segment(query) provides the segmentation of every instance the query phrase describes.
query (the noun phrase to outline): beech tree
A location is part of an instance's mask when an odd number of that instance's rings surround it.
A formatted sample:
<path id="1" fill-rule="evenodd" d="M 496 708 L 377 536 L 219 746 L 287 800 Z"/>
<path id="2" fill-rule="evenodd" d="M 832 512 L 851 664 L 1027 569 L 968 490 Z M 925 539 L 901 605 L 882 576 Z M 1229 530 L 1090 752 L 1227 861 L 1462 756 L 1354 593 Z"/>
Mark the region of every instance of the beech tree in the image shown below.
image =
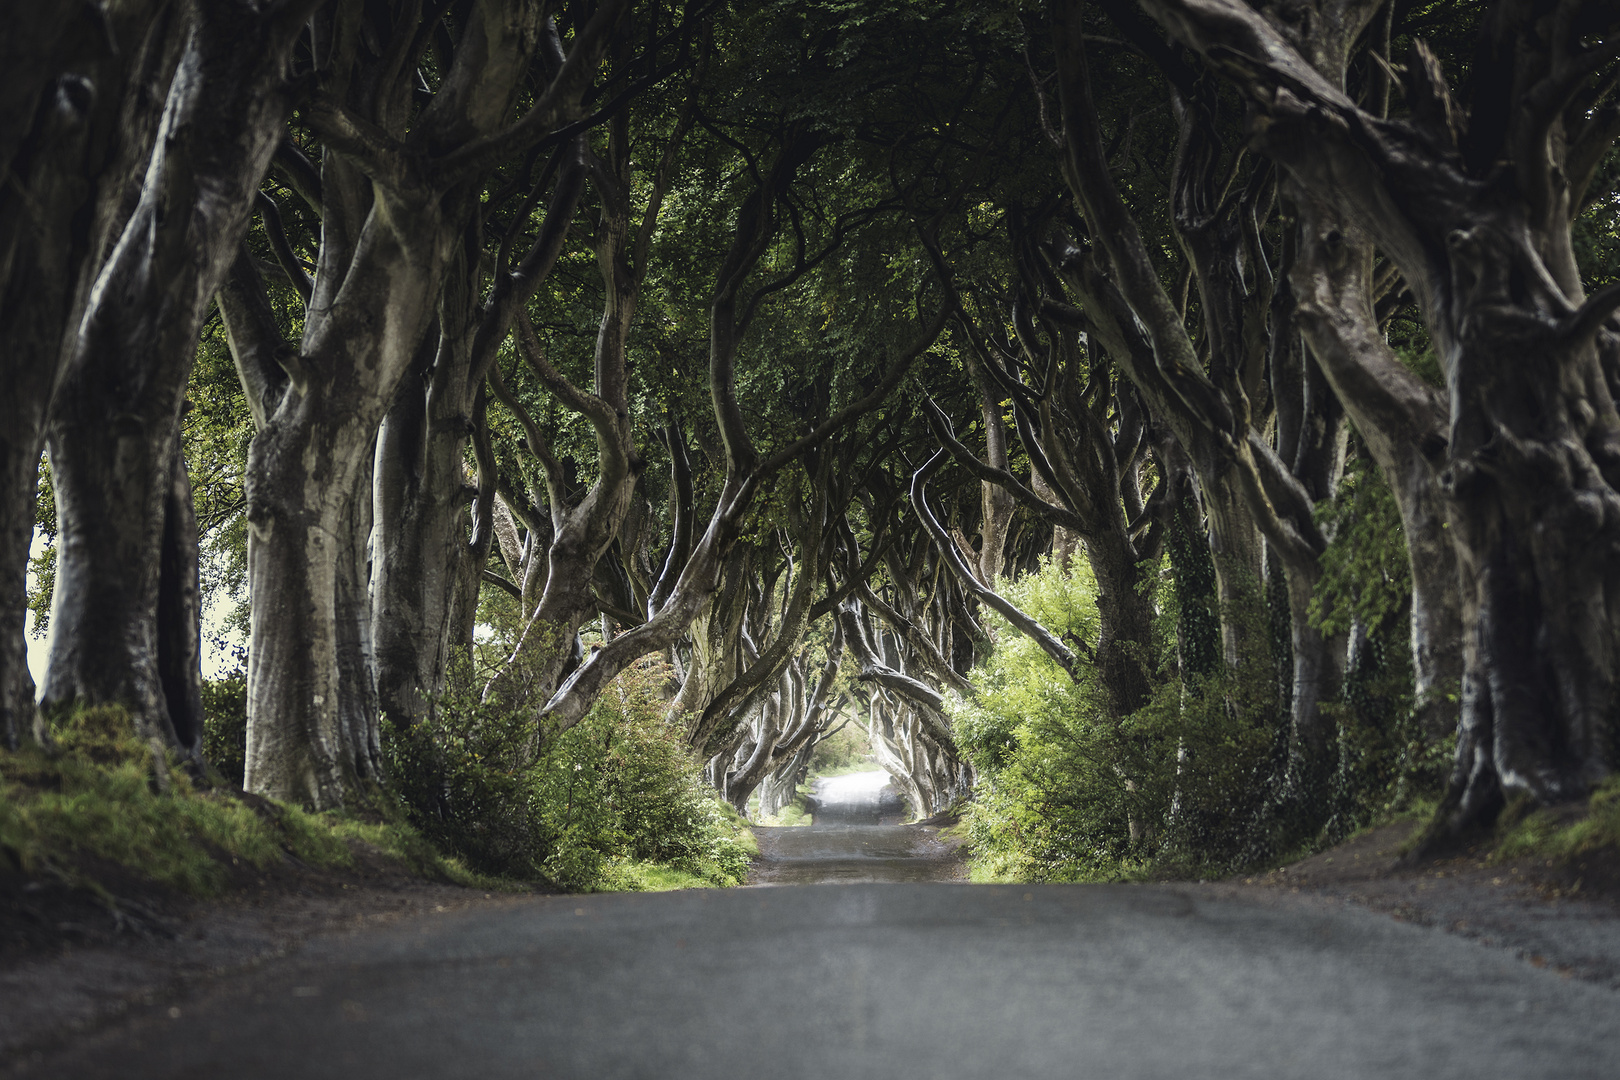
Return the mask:
<path id="1" fill-rule="evenodd" d="M 68 5 L 26 5 L 8 21 L 5 76 L 0 82 L 0 160 L 13 186 L 0 203 L 0 336 L 5 360 L 0 366 L 0 578 L 0 737 L 11 748 L 23 737 L 44 737 L 35 703 L 35 685 L 26 663 L 25 594 L 38 468 L 49 407 L 91 287 L 128 218 L 130 197 L 146 170 L 167 87 L 177 59 L 178 26 L 164 16 L 169 5 L 157 1 L 119 5 L 98 23 L 89 10 Z"/>
<path id="2" fill-rule="evenodd" d="M 46 707 L 120 701 L 130 706 L 139 727 L 194 753 L 201 737 L 197 544 L 188 480 L 178 446 L 178 417 L 203 315 L 230 266 L 296 91 L 289 56 L 315 3 L 201 4 L 181 7 L 185 37 L 136 207 L 102 272 L 67 360 L 48 430 L 59 531 L 52 648 L 43 701 Z"/>
<path id="3" fill-rule="evenodd" d="M 380 424 L 420 349 L 435 347 L 427 335 L 444 284 L 479 202 L 479 179 L 508 158 L 535 146 L 584 116 L 582 102 L 626 4 L 610 0 L 580 22 L 570 48 L 557 46 L 555 18 L 522 0 L 490 0 L 472 5 L 452 36 L 411 3 L 365 9 L 322 10 L 316 21 L 317 90 L 303 117 L 320 135 L 323 152 L 318 181 L 323 236 L 300 343 L 292 347 L 266 312 L 261 290 L 239 278 L 220 300 L 258 428 L 249 459 L 249 577 L 253 601 L 249 669 L 248 789 L 321 807 L 338 806 L 356 785 L 379 776 L 379 745 L 366 570 L 372 447 Z M 540 85 L 517 120 L 510 119 L 537 64 Z M 426 101 L 417 102 L 430 52 L 438 79 Z"/>
<path id="4" fill-rule="evenodd" d="M 10 201 L 8 334 L 14 334 L 16 441 L 8 444 L 6 498 L 31 495 L 45 409 L 55 491 L 58 550 L 51 657 L 42 701 L 55 712 L 77 704 L 125 703 L 141 733 L 194 754 L 201 725 L 195 525 L 178 444 L 178 418 L 202 317 L 244 231 L 256 189 L 296 91 L 288 62 L 314 2 L 272 4 L 127 4 L 99 18 L 75 10 L 24 19 L 24 39 L 40 50 L 18 68 L 17 103 L 25 120 L 8 134 L 6 150 L 19 175 L 56 188 L 30 207 Z M 15 743 L 29 682 L 8 635 L 4 671 L 7 741 Z M 27 533 L 8 532 L 7 564 L 27 559 Z M 8 620 L 23 610 L 14 591 L 5 604 Z"/>
<path id="5" fill-rule="evenodd" d="M 553 730 L 565 730 L 580 720 L 610 680 L 640 657 L 672 647 L 721 586 L 721 577 L 762 484 L 882 403 L 900 381 L 912 361 L 933 343 L 942 326 L 943 315 L 923 316 L 921 330 L 911 342 L 895 350 L 887 369 L 868 391 L 832 409 L 809 430 L 765 454 L 760 451 L 737 399 L 737 368 L 744 335 L 765 301 L 805 275 L 841 244 L 848 229 L 868 215 L 826 222 L 830 234 L 818 252 L 803 241 L 802 220 L 789 196 L 796 174 L 822 149 L 825 139 L 808 125 L 792 122 L 775 127 L 768 157 L 746 154 L 752 186 L 735 212 L 733 237 L 721 256 L 707 310 L 709 391 L 724 479 L 705 530 L 693 545 L 660 607 L 647 620 L 596 650 L 557 690 L 539 715 Z M 789 265 L 773 277 L 758 281 L 762 261 L 791 219 L 798 239 Z"/>
<path id="6" fill-rule="evenodd" d="M 1224 611 L 1239 612 L 1264 579 L 1263 552 L 1270 550 L 1286 574 L 1293 660 L 1291 762 L 1297 780 L 1322 767 L 1330 735 L 1317 704 L 1336 693 L 1342 673 L 1343 643 L 1326 640 L 1309 621 L 1308 608 L 1326 541 L 1313 519 L 1313 502 L 1334 490 L 1342 462 L 1342 444 L 1330 431 L 1336 406 L 1330 395 L 1318 396 L 1316 422 L 1279 423 L 1279 436 L 1293 436 L 1296 446 L 1274 446 L 1265 433 L 1267 414 L 1300 408 L 1266 383 L 1282 371 L 1291 345 L 1287 311 L 1273 311 L 1278 280 L 1256 233 L 1272 202 L 1272 180 L 1264 168 L 1251 170 L 1240 188 L 1217 128 L 1213 102 L 1166 61 L 1180 95 L 1181 113 L 1172 188 L 1175 226 L 1200 295 L 1201 342 L 1188 333 L 1181 310 L 1156 270 L 1139 225 L 1109 172 L 1077 7 L 1053 13 L 1065 178 L 1085 219 L 1085 248 L 1060 238 L 1051 252 L 1055 267 L 1080 300 L 1079 324 L 1100 341 L 1131 378 L 1152 413 L 1173 432 L 1199 480 Z M 1259 641 L 1242 641 L 1242 622 L 1226 622 L 1227 663 Z M 1297 442 L 1315 435 L 1316 454 Z"/>
<path id="7" fill-rule="evenodd" d="M 1620 13 L 1607 3 L 1502 1 L 1486 5 L 1463 96 L 1455 95 L 1443 66 L 1422 40 L 1413 41 L 1402 76 L 1409 115 L 1389 120 L 1361 106 L 1318 70 L 1263 14 L 1230 0 L 1147 0 L 1152 17 L 1242 91 L 1254 112 L 1252 139 L 1311 195 L 1342 213 L 1391 259 L 1418 303 L 1445 374 L 1450 409 L 1445 439 L 1430 443 L 1459 567 L 1465 659 L 1457 767 L 1438 827 L 1448 834 L 1491 819 L 1507 795 L 1523 793 L 1546 805 L 1581 797 L 1605 774 L 1604 741 L 1615 688 L 1615 558 L 1607 536 L 1616 503 L 1617 417 L 1610 381 L 1620 349 L 1611 316 L 1620 303 L 1620 287 L 1585 293 L 1571 240 L 1571 220 L 1586 204 L 1594 172 L 1620 131 L 1608 97 L 1620 42 Z M 1316 5 L 1299 11 L 1321 30 L 1309 37 L 1350 40 L 1373 18 L 1377 4 Z"/>

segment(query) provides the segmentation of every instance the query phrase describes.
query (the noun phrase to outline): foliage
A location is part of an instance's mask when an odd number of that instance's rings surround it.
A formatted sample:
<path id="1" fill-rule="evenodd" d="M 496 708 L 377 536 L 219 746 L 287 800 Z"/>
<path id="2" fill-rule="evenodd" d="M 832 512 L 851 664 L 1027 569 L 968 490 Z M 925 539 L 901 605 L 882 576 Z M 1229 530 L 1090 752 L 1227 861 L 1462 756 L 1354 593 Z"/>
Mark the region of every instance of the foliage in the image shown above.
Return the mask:
<path id="1" fill-rule="evenodd" d="M 838 775 L 840 771 L 860 771 L 874 768 L 874 759 L 869 736 L 859 723 L 850 722 L 841 725 L 830 735 L 819 740 L 812 752 L 809 764 L 809 775 L 814 776 Z"/>
<path id="2" fill-rule="evenodd" d="M 200 542 L 199 567 L 205 609 L 214 614 L 222 630 L 244 634 L 248 628 L 247 575 L 246 468 L 248 448 L 255 429 L 229 350 L 222 321 L 215 316 L 204 326 L 187 392 L 187 404 L 182 417 L 182 443 L 191 484 Z"/>
<path id="3" fill-rule="evenodd" d="M 155 882 L 199 896 L 216 895 L 230 885 L 233 865 L 266 867 L 289 856 L 312 866 L 347 866 L 354 860 L 349 841 L 363 841 L 427 874 L 468 885 L 485 881 L 425 847 L 422 839 L 400 823 L 365 824 L 339 815 L 311 815 L 297 808 L 220 789 L 199 789 L 182 769 L 136 736 L 129 716 L 122 708 L 107 706 L 78 711 L 56 725 L 52 751 L 30 746 L 15 752 L 0 752 L 0 859 L 27 873 L 50 872 L 91 888 L 98 886 L 74 867 L 76 856 L 91 856 L 124 865 Z"/>
<path id="4" fill-rule="evenodd" d="M 540 747 L 531 720 L 520 712 L 505 713 L 469 698 L 447 697 L 433 717 L 404 732 L 390 732 L 384 743 L 391 773 L 408 815 L 427 837 L 482 871 L 520 878 L 544 878 L 570 889 L 632 888 L 647 875 L 624 868 L 648 863 L 682 872 L 715 886 L 740 884 L 757 849 L 745 824 L 701 782 L 701 768 L 685 748 L 681 732 L 664 721 L 662 703 L 654 691 L 659 671 L 636 668 L 620 677 L 584 721 Z"/>
<path id="5" fill-rule="evenodd" d="M 992 622 L 997 651 L 975 672 L 976 697 L 952 705 L 952 720 L 959 743 L 981 778 L 965 820 L 976 878 L 1061 881 L 1109 880 L 1142 875 L 1158 860 L 1175 857 L 1205 860 L 1233 847 L 1232 826 L 1248 807 L 1232 806 L 1233 793 L 1252 790 L 1251 777 L 1266 759 L 1275 718 L 1268 707 L 1269 663 L 1260 663 L 1237 679 L 1213 679 L 1189 686 L 1167 680 L 1148 707 L 1117 722 L 1109 720 L 1093 670 L 1083 669 L 1081 681 L 1071 680 L 1034 642 L 1014 634 L 1005 623 Z M 1054 632 L 1096 640 L 1095 584 L 1086 565 L 1076 562 L 1069 573 L 1049 561 L 1037 572 L 1006 587 L 1010 599 Z"/>
<path id="6" fill-rule="evenodd" d="M 54 489 L 48 459 L 41 457 L 38 467 L 38 484 L 36 496 L 35 525 L 37 551 L 31 552 L 28 566 L 26 605 L 32 616 L 31 635 L 37 639 L 44 638 L 48 632 L 56 575 L 56 557 L 55 538 L 57 530 Z"/>
<path id="7" fill-rule="evenodd" d="M 239 788 L 244 784 L 246 749 L 247 704 L 247 673 L 239 668 L 215 680 L 205 680 L 202 685 L 202 699 L 204 712 L 202 750 L 205 760 L 216 769 L 224 780 Z"/>
<path id="8" fill-rule="evenodd" d="M 1324 838 L 1337 839 L 1439 790 L 1448 770 L 1454 741 L 1426 739 L 1416 719 L 1409 625 L 1412 585 L 1404 531 L 1397 505 L 1380 471 L 1365 455 L 1351 458 L 1336 496 L 1317 507 L 1317 518 L 1331 541 L 1320 559 L 1323 573 L 1310 603 L 1311 623 L 1327 634 L 1350 634 L 1353 645 L 1341 699 L 1320 706 L 1337 729 L 1336 767 L 1326 792 L 1328 807 Z"/>
<path id="9" fill-rule="evenodd" d="M 1286 731 L 1270 656 L 1250 656 L 1207 677 L 1179 678 L 1172 661 L 1178 604 L 1169 580 L 1160 607 L 1161 678 L 1148 705 L 1115 723 L 1109 720 L 1091 668 L 1073 681 L 1034 643 L 992 619 L 997 650 L 972 673 L 977 695 L 950 707 L 958 744 L 977 769 L 978 783 L 963 824 L 975 880 L 1095 881 L 1155 876 L 1202 877 L 1278 860 L 1338 839 L 1438 788 L 1449 748 L 1424 741 L 1413 717 L 1410 658 L 1402 643 L 1404 609 L 1377 611 L 1390 597 L 1353 592 L 1380 631 L 1363 639 L 1342 698 L 1322 706 L 1340 733 L 1331 769 L 1288 805 L 1272 801 Z M 1048 561 L 1037 572 L 1006 586 L 1007 597 L 1053 631 L 1095 641 L 1095 585 L 1082 562 L 1070 574 Z M 1249 610 L 1228 614 L 1232 622 L 1250 624 L 1258 640 L 1268 614 L 1257 594 Z M 1380 575 L 1405 564 L 1403 549 L 1389 562 L 1373 562 Z M 1379 505 L 1364 492 L 1345 495 L 1356 506 Z"/>
<path id="10" fill-rule="evenodd" d="M 1402 522 L 1397 505 L 1379 469 L 1364 455 L 1347 461 L 1344 478 L 1334 498 L 1321 503 L 1315 517 L 1332 540 L 1321 558 L 1322 576 L 1310 603 L 1311 624 L 1328 634 L 1347 633 L 1356 619 L 1373 635 L 1394 626 L 1409 609 L 1412 585 Z"/>

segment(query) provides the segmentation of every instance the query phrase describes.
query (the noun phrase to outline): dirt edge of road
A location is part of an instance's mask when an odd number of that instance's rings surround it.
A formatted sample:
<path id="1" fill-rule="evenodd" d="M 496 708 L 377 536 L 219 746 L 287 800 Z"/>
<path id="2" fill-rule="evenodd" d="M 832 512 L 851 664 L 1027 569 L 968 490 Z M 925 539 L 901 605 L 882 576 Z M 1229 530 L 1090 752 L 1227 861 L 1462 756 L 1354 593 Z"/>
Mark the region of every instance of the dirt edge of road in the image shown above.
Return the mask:
<path id="1" fill-rule="evenodd" d="M 1370 830 L 1327 850 L 1273 871 L 1188 886 L 1201 894 L 1273 900 L 1284 897 L 1325 904 L 1352 904 L 1390 915 L 1397 920 L 1437 927 L 1489 946 L 1509 950 L 1536 967 L 1552 967 L 1566 977 L 1583 979 L 1620 990 L 1620 851 L 1605 846 L 1565 863 L 1541 857 L 1494 859 L 1485 842 L 1450 855 L 1407 864 L 1402 859 L 1404 848 L 1422 823 L 1407 821 Z"/>
<path id="2" fill-rule="evenodd" d="M 88 1029 L 98 1028 L 126 1013 L 179 998 L 200 982 L 251 967 L 297 951 L 309 938 L 324 934 L 357 932 L 413 917 L 431 916 L 472 906 L 520 903 L 523 894 L 494 892 L 425 880 L 368 845 L 354 841 L 354 864 L 344 869 L 314 869 L 289 858 L 263 871 L 243 866 L 231 890 L 221 897 L 200 899 L 156 886 L 111 862 L 84 859 L 76 871 L 96 881 L 104 894 L 55 878 L 0 871 L 0 1069 L 38 1055 Z"/>

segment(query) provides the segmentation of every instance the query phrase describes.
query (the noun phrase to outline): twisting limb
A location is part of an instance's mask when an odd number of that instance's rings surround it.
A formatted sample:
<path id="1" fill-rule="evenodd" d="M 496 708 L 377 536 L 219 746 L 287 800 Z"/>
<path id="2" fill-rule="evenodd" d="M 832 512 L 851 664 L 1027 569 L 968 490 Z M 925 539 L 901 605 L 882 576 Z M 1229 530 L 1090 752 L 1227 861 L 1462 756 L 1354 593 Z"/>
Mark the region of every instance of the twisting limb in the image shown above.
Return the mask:
<path id="1" fill-rule="evenodd" d="M 924 397 L 924 414 L 931 430 L 953 459 L 983 481 L 994 484 L 1011 493 L 1022 505 L 1057 525 L 1080 532 L 1087 532 L 1087 523 L 1067 508 L 1049 503 L 1023 484 L 1009 472 L 995 468 L 983 462 L 955 437 L 948 419 L 932 398 Z M 1028 444 L 1033 446 L 1034 440 L 1030 439 Z"/>
<path id="2" fill-rule="evenodd" d="M 631 7 L 629 0 L 605 0 L 574 38 L 561 67 L 544 92 L 523 117 L 505 129 L 468 142 L 433 162 L 431 167 L 439 184 L 447 188 L 470 176 L 477 175 L 554 134 L 559 127 L 582 116 L 580 103 L 593 80 L 619 22 Z"/>
<path id="3" fill-rule="evenodd" d="M 950 566 L 962 586 L 982 602 L 1006 618 L 1017 629 L 1033 640 L 1073 679 L 1080 681 L 1080 662 L 1072 651 L 1041 625 L 999 594 L 978 580 L 926 502 L 926 483 L 942 467 L 949 454 L 940 449 L 913 476 L 910 491 L 913 506 L 941 555 Z"/>
<path id="4" fill-rule="evenodd" d="M 313 283 L 293 251 L 285 231 L 278 204 L 269 194 L 261 190 L 257 196 L 257 204 L 260 210 L 272 251 L 278 263 L 303 302 L 307 307 L 313 290 Z"/>

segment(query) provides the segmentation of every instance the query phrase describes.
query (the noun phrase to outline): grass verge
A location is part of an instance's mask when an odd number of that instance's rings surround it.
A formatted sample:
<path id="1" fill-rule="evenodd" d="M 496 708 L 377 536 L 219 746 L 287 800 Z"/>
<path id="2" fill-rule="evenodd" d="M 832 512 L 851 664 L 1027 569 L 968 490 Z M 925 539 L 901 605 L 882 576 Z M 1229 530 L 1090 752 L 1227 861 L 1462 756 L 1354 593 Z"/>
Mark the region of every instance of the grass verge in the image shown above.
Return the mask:
<path id="1" fill-rule="evenodd" d="M 232 791 L 199 788 L 159 750 L 136 739 L 126 712 L 114 706 L 82 710 L 56 729 L 57 746 L 48 751 L 36 746 L 0 753 L 0 867 L 31 875 L 45 875 L 108 896 L 101 885 L 79 867 L 84 855 L 114 862 L 159 885 L 196 897 L 218 896 L 232 885 L 235 868 L 243 864 L 261 870 L 287 859 L 313 867 L 340 868 L 354 864 L 354 844 L 364 843 L 422 876 L 482 888 L 501 887 L 502 883 L 473 873 L 441 853 L 402 820 L 365 820 L 351 813 L 313 814 L 292 806 Z"/>
<path id="2" fill-rule="evenodd" d="M 1506 810 L 1492 859 L 1498 861 L 1529 856 L 1546 858 L 1565 863 L 1605 848 L 1620 851 L 1620 776 L 1615 776 L 1598 787 L 1584 808 L 1554 808 L 1521 815 Z"/>

